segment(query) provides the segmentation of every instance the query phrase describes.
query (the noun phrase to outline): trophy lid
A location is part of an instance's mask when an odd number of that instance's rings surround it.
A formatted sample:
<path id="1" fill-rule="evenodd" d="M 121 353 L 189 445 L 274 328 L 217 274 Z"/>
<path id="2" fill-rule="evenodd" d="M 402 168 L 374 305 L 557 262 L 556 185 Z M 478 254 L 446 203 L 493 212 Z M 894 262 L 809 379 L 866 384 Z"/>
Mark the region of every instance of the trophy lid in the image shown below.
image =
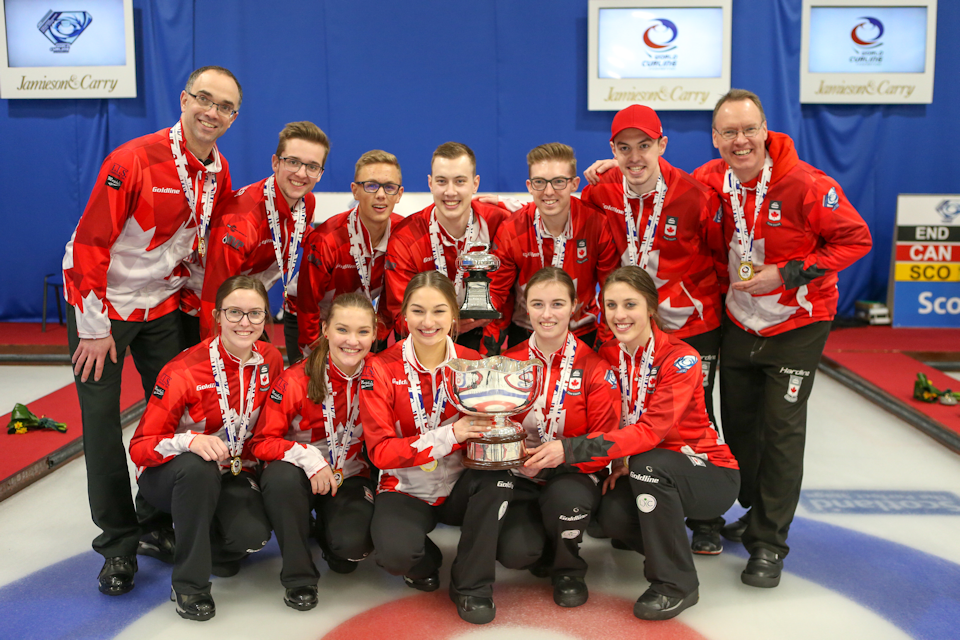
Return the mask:
<path id="1" fill-rule="evenodd" d="M 474 243 L 468 243 L 463 254 L 458 257 L 457 262 L 458 269 L 462 269 L 470 271 L 492 271 L 498 269 L 500 265 L 499 259 L 493 254 L 487 253 L 488 245 L 484 243 Z M 480 247 L 480 251 L 474 251 L 474 249 Z"/>

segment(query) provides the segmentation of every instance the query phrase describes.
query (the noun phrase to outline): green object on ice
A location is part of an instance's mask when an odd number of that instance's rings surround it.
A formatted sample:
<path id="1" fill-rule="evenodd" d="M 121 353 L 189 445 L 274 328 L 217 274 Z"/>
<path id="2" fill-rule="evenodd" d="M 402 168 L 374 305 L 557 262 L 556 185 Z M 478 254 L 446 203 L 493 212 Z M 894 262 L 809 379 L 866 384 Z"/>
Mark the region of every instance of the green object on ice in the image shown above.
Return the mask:
<path id="1" fill-rule="evenodd" d="M 8 434 L 25 434 L 28 430 L 45 429 L 55 430 L 64 433 L 68 430 L 65 423 L 57 422 L 45 416 L 39 418 L 24 405 L 18 402 L 12 411 L 10 421 L 7 427 Z"/>

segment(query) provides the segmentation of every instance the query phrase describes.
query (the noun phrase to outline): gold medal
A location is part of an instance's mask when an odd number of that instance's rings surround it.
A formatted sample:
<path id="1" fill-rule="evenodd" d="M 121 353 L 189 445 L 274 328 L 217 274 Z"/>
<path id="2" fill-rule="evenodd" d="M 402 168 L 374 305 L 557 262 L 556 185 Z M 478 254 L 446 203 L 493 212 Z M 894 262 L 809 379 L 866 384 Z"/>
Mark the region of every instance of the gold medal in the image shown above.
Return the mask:
<path id="1" fill-rule="evenodd" d="M 333 474 L 334 478 L 334 482 L 335 482 L 338 488 L 343 485 L 344 475 L 342 469 L 334 469 Z"/>
<path id="2" fill-rule="evenodd" d="M 754 275 L 754 270 L 752 262 L 748 261 L 743 261 L 740 265 L 738 272 L 739 278 L 743 281 L 751 280 Z"/>
<path id="3" fill-rule="evenodd" d="M 231 473 L 235 476 L 239 475 L 242 469 L 242 462 L 240 456 L 236 456 L 231 459 L 230 469 Z"/>
<path id="4" fill-rule="evenodd" d="M 432 472 L 436 470 L 438 466 L 438 460 L 434 460 L 429 463 L 421 465 L 420 467 L 423 471 L 428 472 Z"/>
<path id="5" fill-rule="evenodd" d="M 205 253 L 205 242 L 203 238 L 202 237 L 198 239 L 198 253 L 200 257 L 204 257 Z"/>

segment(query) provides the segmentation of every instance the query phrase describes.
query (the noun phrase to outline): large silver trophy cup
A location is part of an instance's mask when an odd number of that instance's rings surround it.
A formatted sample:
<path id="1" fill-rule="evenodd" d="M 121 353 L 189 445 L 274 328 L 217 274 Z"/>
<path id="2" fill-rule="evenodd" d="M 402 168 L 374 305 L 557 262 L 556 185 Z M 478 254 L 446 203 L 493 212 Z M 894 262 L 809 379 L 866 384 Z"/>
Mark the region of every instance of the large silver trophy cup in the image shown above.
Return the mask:
<path id="1" fill-rule="evenodd" d="M 493 417 L 496 425 L 482 437 L 467 440 L 463 464 L 469 468 L 489 470 L 509 469 L 521 466 L 528 457 L 525 444 L 526 432 L 520 424 L 508 417 L 527 410 L 541 393 L 543 382 L 543 364 L 538 360 L 519 361 L 501 356 L 497 356 L 477 361 L 458 358 L 446 362 L 442 371 L 446 395 L 460 411 L 471 416 Z"/>

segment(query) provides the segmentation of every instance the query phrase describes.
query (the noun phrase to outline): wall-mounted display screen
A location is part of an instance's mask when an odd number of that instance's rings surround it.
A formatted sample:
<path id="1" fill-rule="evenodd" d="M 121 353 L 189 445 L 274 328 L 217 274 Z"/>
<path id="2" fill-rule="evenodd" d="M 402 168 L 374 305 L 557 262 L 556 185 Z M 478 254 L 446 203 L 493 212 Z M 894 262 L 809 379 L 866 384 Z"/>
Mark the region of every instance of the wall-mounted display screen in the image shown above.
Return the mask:
<path id="1" fill-rule="evenodd" d="M 815 73 L 923 73 L 925 69 L 927 14 L 927 7 L 838 7 L 812 6 L 810 16 L 809 71 Z"/>

